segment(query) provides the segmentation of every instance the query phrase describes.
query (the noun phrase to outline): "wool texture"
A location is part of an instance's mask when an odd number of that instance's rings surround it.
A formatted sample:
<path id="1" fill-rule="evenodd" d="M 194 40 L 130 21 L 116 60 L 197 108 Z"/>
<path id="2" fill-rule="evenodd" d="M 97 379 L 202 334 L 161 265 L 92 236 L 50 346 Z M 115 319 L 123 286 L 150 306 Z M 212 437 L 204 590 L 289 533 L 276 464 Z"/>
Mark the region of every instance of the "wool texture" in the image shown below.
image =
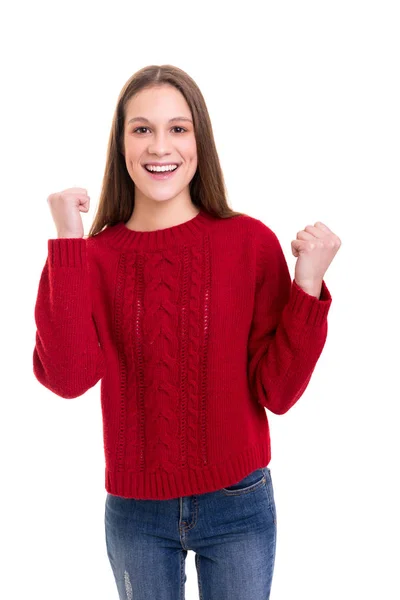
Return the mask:
<path id="1" fill-rule="evenodd" d="M 215 491 L 234 484 L 254 470 L 268 465 L 271 458 L 270 433 L 266 409 L 279 416 L 287 412 L 304 394 L 327 338 L 327 318 L 332 299 L 324 280 L 319 298 L 309 295 L 292 280 L 281 245 L 275 233 L 261 221 L 248 215 L 219 218 L 202 208 L 196 216 L 179 225 L 152 231 L 133 231 L 122 221 L 106 227 L 94 237 L 48 239 L 48 255 L 40 279 L 35 307 L 36 339 L 33 355 L 33 371 L 38 382 L 65 400 L 79 397 L 100 381 L 105 467 L 105 488 L 110 494 L 135 499 L 169 499 Z"/>

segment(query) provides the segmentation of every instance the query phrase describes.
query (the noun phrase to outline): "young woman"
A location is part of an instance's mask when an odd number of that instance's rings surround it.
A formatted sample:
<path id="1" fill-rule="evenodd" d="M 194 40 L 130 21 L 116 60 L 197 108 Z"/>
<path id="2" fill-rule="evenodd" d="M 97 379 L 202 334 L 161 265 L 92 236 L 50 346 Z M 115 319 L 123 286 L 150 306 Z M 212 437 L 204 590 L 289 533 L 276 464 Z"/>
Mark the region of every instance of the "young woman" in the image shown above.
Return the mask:
<path id="1" fill-rule="evenodd" d="M 326 341 L 328 313 L 332 300 L 323 277 L 341 243 L 338 237 L 320 221 L 298 233 L 291 250 L 298 258 L 293 282 L 277 236 L 262 221 L 228 208 L 224 182 L 205 101 L 195 82 L 181 69 L 168 65 L 146 67 L 135 74 L 125 85 L 118 98 L 109 141 L 106 167 L 98 209 L 89 235 L 85 239 L 80 212 L 88 212 L 90 198 L 86 189 L 74 188 L 50 195 L 48 200 L 58 236 L 48 240 L 48 256 L 40 280 L 35 312 L 37 331 L 33 360 L 34 373 L 39 382 L 63 398 L 77 398 L 101 380 L 106 489 L 105 524 L 107 550 L 120 598 L 140 600 L 177 599 L 184 596 L 186 551 L 195 551 L 200 597 L 204 600 L 265 600 L 269 598 L 275 559 L 277 519 L 269 461 L 271 457 L 269 429 L 265 408 L 280 416 L 289 410 L 304 393 Z"/>

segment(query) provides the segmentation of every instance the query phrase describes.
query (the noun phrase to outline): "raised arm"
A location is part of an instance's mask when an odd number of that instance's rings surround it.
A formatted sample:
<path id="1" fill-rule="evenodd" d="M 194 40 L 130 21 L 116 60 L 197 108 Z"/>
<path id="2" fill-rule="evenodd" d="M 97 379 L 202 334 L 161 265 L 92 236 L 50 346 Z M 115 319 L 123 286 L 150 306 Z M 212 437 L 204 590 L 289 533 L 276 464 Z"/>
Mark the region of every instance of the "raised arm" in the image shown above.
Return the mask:
<path id="1" fill-rule="evenodd" d="M 67 399 L 78 397 L 98 382 L 105 374 L 105 359 L 100 346 L 92 313 L 92 302 L 89 278 L 86 240 L 82 238 L 59 238 L 48 240 L 48 255 L 40 279 L 34 313 L 37 328 L 36 335 L 36 342 L 33 354 L 33 372 L 38 381 L 44 386 L 56 394 Z"/>

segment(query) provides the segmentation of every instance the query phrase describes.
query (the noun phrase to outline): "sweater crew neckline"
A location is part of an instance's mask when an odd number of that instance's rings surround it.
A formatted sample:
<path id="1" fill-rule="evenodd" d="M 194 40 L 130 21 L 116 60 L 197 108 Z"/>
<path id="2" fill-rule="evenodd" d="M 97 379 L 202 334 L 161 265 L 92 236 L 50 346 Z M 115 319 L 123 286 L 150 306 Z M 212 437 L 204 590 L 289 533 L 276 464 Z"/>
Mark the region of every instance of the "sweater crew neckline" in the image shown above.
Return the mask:
<path id="1" fill-rule="evenodd" d="M 109 243 L 115 247 L 121 249 L 147 251 L 152 251 L 175 246 L 187 243 L 193 243 L 199 240 L 214 217 L 207 212 L 201 207 L 198 214 L 183 223 L 162 229 L 147 231 L 140 231 L 129 229 L 124 221 L 120 221 L 115 225 L 107 227 L 105 231 Z"/>

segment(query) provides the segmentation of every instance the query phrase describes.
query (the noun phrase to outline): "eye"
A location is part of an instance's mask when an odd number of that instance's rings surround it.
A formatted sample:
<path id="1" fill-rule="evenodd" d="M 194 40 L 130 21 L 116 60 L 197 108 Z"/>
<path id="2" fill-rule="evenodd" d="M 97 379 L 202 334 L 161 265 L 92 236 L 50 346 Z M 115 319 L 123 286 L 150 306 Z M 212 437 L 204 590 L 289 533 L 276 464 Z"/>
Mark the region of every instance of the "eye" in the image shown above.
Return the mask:
<path id="1" fill-rule="evenodd" d="M 139 131 L 139 130 L 143 130 L 148 129 L 147 127 L 143 126 L 141 127 L 139 127 L 133 130 L 133 133 L 135 133 Z M 188 131 L 185 128 L 177 126 L 176 126 L 171 129 L 179 129 L 183 132 Z"/>

